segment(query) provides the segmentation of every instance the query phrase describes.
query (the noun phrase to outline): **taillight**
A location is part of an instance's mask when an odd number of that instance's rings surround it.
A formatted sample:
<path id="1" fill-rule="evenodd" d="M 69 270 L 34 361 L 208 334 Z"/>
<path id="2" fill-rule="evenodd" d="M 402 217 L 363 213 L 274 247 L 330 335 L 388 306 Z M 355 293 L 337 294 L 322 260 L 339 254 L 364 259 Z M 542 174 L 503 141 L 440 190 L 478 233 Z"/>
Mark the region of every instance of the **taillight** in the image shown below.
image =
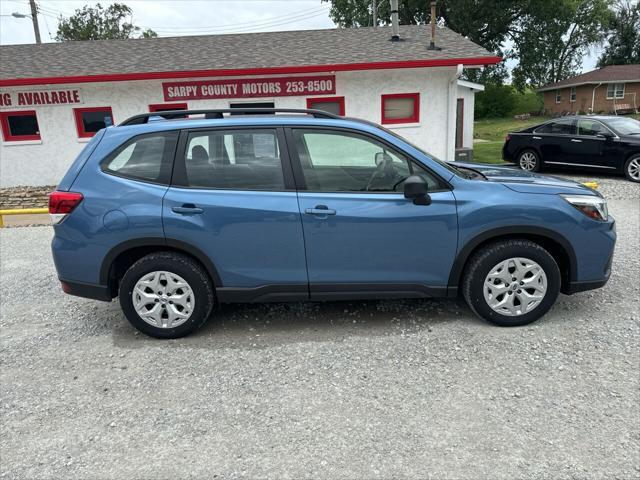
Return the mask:
<path id="1" fill-rule="evenodd" d="M 511 138 L 509 134 L 507 134 L 505 138 L 505 142 L 508 142 L 510 139 Z"/>
<path id="2" fill-rule="evenodd" d="M 83 199 L 83 195 L 81 193 L 71 192 L 55 191 L 49 194 L 49 212 L 53 224 L 59 223 L 81 203 Z"/>

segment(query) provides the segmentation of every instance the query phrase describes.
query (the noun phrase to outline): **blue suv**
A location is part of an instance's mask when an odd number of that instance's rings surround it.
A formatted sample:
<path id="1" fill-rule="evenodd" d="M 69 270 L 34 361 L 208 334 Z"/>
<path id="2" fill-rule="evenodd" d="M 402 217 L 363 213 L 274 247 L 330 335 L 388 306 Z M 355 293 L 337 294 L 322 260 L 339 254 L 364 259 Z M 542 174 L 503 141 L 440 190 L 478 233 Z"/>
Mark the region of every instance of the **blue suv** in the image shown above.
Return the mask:
<path id="1" fill-rule="evenodd" d="M 173 338 L 186 335 L 202 325 L 218 303 L 413 298 L 462 295 L 476 315 L 501 326 L 525 325 L 541 317 L 551 308 L 560 292 L 569 294 L 603 286 L 609 279 L 616 236 L 614 219 L 608 214 L 606 201 L 598 192 L 578 183 L 503 167 L 442 162 L 383 127 L 361 120 L 341 117 L 315 110 L 235 110 L 177 111 L 137 115 L 117 126 L 101 130 L 86 146 L 49 199 L 55 234 L 51 249 L 64 292 L 108 302 L 117 296 L 127 319 L 139 330 L 154 337 Z"/>

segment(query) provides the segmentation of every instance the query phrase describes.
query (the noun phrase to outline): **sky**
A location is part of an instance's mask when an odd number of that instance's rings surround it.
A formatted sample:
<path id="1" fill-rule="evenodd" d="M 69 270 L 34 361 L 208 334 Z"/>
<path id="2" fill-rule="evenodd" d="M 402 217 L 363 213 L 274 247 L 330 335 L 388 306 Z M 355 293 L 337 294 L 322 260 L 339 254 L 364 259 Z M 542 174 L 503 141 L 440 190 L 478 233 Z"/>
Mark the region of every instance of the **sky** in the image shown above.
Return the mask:
<path id="1" fill-rule="evenodd" d="M 330 5 L 319 0 L 118 0 L 133 9 L 132 22 L 136 25 L 154 30 L 162 37 L 171 36 L 235 33 L 332 28 L 335 27 L 328 14 Z M 35 42 L 32 24 L 30 18 L 14 18 L 11 14 L 15 12 L 26 14 L 30 13 L 28 0 L 0 0 L 0 45 L 30 43 Z M 42 42 L 52 42 L 56 33 L 59 16 L 68 17 L 77 9 L 100 2 L 93 0 L 36 0 L 40 10 L 39 19 Z M 585 57 L 583 64 L 583 71 L 593 70 L 601 49 L 597 49 Z M 113 2 L 109 0 L 103 0 L 101 5 L 106 6 Z M 513 62 L 506 62 L 509 68 L 514 67 Z"/>

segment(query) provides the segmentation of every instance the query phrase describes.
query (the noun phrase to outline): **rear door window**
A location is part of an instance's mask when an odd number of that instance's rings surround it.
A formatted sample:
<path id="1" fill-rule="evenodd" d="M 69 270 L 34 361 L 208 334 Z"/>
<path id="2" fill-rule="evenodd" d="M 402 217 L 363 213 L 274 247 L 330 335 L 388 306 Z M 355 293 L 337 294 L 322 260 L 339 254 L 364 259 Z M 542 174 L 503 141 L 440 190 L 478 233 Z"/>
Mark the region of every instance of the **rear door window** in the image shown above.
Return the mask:
<path id="1" fill-rule="evenodd" d="M 535 131 L 535 133 L 542 133 L 564 135 L 571 135 L 575 133 L 575 123 L 574 119 L 560 119 L 562 120 L 552 121 L 539 127 Z"/>
<path id="2" fill-rule="evenodd" d="M 609 131 L 599 122 L 594 120 L 588 119 L 581 119 L 578 123 L 578 135 L 589 136 L 595 136 L 599 134 L 603 134 Z"/>
<path id="3" fill-rule="evenodd" d="M 104 162 L 102 166 L 104 171 L 126 177 L 149 181 L 156 183 L 169 184 L 171 169 L 179 132 L 172 131 L 170 132 L 161 132 L 135 137 L 124 144 L 112 153 Z"/>
<path id="4" fill-rule="evenodd" d="M 275 129 L 240 129 L 236 130 L 190 131 L 186 144 L 185 159 L 185 186 L 204 188 L 248 190 L 284 190 L 285 186 L 281 156 L 281 149 Z"/>

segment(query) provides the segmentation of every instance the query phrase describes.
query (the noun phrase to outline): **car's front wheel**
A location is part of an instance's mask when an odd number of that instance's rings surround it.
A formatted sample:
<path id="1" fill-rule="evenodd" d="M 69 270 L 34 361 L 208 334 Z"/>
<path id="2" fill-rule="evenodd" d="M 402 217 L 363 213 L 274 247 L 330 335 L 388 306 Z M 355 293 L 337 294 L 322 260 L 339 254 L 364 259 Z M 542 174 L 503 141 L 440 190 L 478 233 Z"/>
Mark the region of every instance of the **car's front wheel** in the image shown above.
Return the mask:
<path id="1" fill-rule="evenodd" d="M 136 262 L 127 270 L 120 283 L 119 299 L 123 312 L 133 326 L 147 335 L 159 338 L 177 338 L 187 335 L 201 326 L 211 313 L 214 301 L 213 286 L 206 272 L 201 265 L 188 256 L 172 252 L 159 252 L 147 255 Z"/>
<path id="2" fill-rule="evenodd" d="M 626 162 L 624 168 L 624 172 L 626 177 L 630 180 L 634 182 L 640 182 L 640 154 L 630 157 Z"/>
<path id="3" fill-rule="evenodd" d="M 541 163 L 539 155 L 533 150 L 523 150 L 518 156 L 518 164 L 520 168 L 526 171 L 533 172 L 537 172 L 541 170 Z"/>
<path id="4" fill-rule="evenodd" d="M 488 245 L 475 252 L 468 263 L 463 280 L 463 294 L 470 308 L 479 316 L 488 321 L 501 326 L 518 326 L 530 323 L 538 319 L 548 312 L 559 294 L 561 281 L 559 268 L 553 256 L 538 244 L 523 239 L 499 241 Z"/>

